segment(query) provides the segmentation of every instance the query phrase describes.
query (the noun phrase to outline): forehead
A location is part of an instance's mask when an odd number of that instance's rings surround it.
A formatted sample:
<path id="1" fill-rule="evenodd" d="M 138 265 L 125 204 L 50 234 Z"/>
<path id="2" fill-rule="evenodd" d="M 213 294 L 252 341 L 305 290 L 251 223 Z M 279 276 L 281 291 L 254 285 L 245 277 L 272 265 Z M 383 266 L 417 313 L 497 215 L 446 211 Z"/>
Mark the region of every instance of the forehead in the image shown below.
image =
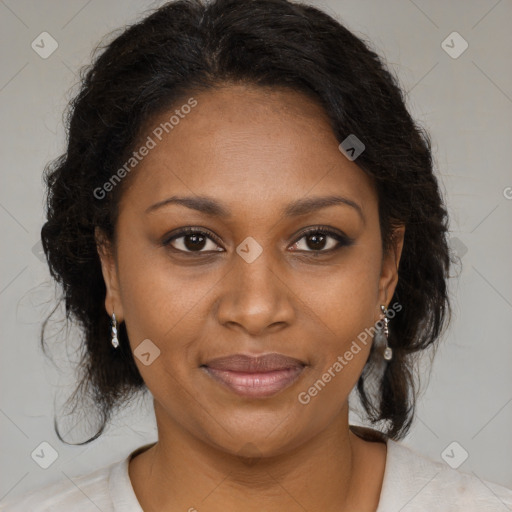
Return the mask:
<path id="1" fill-rule="evenodd" d="M 332 130 L 327 114 L 317 102 L 301 93 L 286 89 L 274 89 L 243 85 L 232 85 L 190 95 L 198 103 L 194 108 L 181 110 L 180 106 L 187 104 L 188 96 L 171 109 L 159 114 L 146 125 L 141 141 L 146 141 L 149 135 L 155 143 L 138 165 L 122 201 L 124 204 L 145 208 L 172 195 L 206 195 L 218 198 L 219 202 L 232 205 L 234 209 L 250 202 L 259 205 L 285 204 L 309 194 L 318 195 L 338 193 L 363 203 L 375 201 L 375 192 L 371 179 L 355 163 L 348 160 L 338 149 L 338 142 Z M 173 117 L 172 129 L 167 123 L 168 133 L 164 130 L 160 140 L 154 135 Z"/>

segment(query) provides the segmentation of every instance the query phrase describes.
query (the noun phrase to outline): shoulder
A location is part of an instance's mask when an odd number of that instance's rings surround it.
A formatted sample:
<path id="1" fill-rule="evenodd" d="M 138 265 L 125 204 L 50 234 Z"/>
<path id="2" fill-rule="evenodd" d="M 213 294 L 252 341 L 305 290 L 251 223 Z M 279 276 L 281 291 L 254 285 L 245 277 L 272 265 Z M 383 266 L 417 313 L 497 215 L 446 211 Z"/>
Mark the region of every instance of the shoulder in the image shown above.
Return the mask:
<path id="1" fill-rule="evenodd" d="M 111 477 L 124 461 L 119 461 L 88 474 L 72 478 L 63 476 L 62 480 L 33 491 L 21 497 L 6 501 L 0 504 L 0 512 L 56 512 L 65 511 L 82 512 L 94 510 L 100 510 L 104 512 L 110 512 L 114 510 L 110 494 L 109 485 Z"/>
<path id="2" fill-rule="evenodd" d="M 395 441 L 387 439 L 388 452 L 380 502 L 377 512 L 395 512 L 399 510 L 410 512 L 429 510 L 436 510 L 442 512 L 497 512 L 501 510 L 506 511 L 512 509 L 512 490 L 500 485 L 492 483 L 479 477 L 473 473 L 468 473 L 453 469 L 442 461 L 434 461 Z"/>

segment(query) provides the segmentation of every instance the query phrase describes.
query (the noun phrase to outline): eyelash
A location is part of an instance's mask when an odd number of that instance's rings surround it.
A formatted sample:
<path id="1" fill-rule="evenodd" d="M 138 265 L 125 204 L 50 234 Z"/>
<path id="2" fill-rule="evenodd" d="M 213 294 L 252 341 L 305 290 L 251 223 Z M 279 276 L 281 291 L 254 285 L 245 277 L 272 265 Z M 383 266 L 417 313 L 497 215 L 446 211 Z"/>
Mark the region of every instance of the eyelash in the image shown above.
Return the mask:
<path id="1" fill-rule="evenodd" d="M 338 250 L 345 246 L 349 246 L 353 244 L 354 240 L 338 231 L 335 231 L 325 226 L 316 226 L 318 227 L 311 228 L 301 233 L 300 235 L 292 245 L 296 244 L 301 240 L 311 234 L 318 234 L 334 238 L 338 242 L 337 246 L 327 250 L 311 250 L 305 251 L 297 250 L 297 252 L 303 252 L 315 255 L 324 254 L 328 254 Z M 181 230 L 177 233 L 163 241 L 163 246 L 168 247 L 175 240 L 191 234 L 198 234 L 210 239 L 219 245 L 221 244 L 217 237 L 208 231 L 202 229 L 189 227 Z M 211 251 L 186 251 L 172 247 L 174 251 L 187 254 L 197 254 L 197 255 L 210 252 Z M 222 251 L 213 251 L 217 253 Z"/>

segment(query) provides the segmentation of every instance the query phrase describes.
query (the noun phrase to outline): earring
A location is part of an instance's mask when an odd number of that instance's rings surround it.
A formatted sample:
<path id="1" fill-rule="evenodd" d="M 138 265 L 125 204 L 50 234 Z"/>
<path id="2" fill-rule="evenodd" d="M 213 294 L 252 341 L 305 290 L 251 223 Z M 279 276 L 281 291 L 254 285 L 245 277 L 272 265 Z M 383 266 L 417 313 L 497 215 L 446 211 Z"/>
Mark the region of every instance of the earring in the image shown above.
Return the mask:
<path id="1" fill-rule="evenodd" d="M 117 324 L 115 314 L 113 311 L 111 326 L 112 324 L 111 330 L 112 340 L 111 342 L 113 347 L 116 348 L 119 346 L 119 342 L 117 336 Z"/>
<path id="2" fill-rule="evenodd" d="M 386 341 L 386 348 L 385 348 L 383 356 L 385 360 L 390 361 L 392 358 L 393 352 L 391 348 L 390 348 L 388 344 L 389 334 L 388 324 L 389 320 L 387 317 L 387 308 L 383 305 L 380 306 L 382 312 L 384 315 L 383 322 L 384 320 L 384 328 L 383 328 Z"/>

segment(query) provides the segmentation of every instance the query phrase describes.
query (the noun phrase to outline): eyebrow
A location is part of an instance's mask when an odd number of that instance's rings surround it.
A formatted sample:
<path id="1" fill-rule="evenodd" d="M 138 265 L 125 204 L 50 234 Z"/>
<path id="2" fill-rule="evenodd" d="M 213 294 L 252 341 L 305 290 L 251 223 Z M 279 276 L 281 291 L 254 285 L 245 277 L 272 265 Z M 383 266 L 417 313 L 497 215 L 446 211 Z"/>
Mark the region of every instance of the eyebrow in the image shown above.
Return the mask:
<path id="1" fill-rule="evenodd" d="M 285 207 L 282 213 L 285 217 L 293 217 L 305 215 L 311 213 L 320 209 L 336 205 L 346 205 L 355 209 L 364 222 L 365 218 L 361 206 L 354 201 L 345 197 L 334 195 L 298 199 Z M 203 213 L 207 215 L 225 218 L 233 217 L 231 212 L 221 204 L 214 199 L 204 196 L 187 197 L 173 196 L 154 204 L 146 209 L 144 213 L 149 213 L 168 205 L 173 204 L 177 204 Z"/>

